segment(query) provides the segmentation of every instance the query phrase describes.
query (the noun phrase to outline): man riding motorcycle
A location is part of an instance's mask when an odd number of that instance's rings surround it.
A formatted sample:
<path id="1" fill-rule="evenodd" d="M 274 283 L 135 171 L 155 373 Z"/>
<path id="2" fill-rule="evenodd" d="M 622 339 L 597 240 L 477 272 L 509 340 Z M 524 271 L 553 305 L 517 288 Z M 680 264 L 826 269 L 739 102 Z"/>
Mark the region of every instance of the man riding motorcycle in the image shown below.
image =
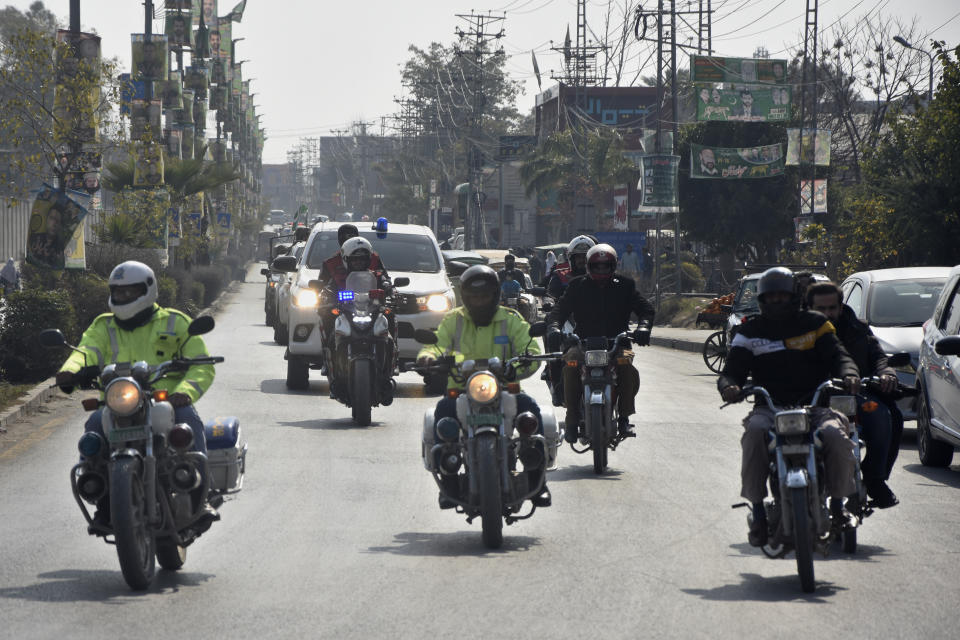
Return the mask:
<path id="1" fill-rule="evenodd" d="M 519 284 L 522 290 L 526 290 L 526 285 L 523 271 L 516 268 L 516 256 L 509 253 L 504 258 L 504 268 L 497 273 L 501 285 L 505 282 L 511 280 Z"/>
<path id="2" fill-rule="evenodd" d="M 350 239 L 359 237 L 359 229 L 353 224 L 342 224 L 337 231 L 338 241 L 341 247 L 334 255 L 324 261 L 318 279 L 324 283 L 332 281 L 336 284 L 336 290 L 342 290 L 349 270 L 344 260 L 343 245 Z M 381 271 L 386 275 L 386 270 L 382 263 L 378 254 L 370 248 L 371 261 L 369 269 L 373 271 Z"/>
<path id="3" fill-rule="evenodd" d="M 209 356 L 204 341 L 198 336 L 190 337 L 187 330 L 191 320 L 186 314 L 174 309 L 161 307 L 157 304 L 158 286 L 153 270 L 142 262 L 128 261 L 114 267 L 108 280 L 110 295 L 108 302 L 111 312 L 99 315 L 84 333 L 76 351 L 72 352 L 56 376 L 56 383 L 65 393 L 71 393 L 76 383 L 75 375 L 85 366 L 96 365 L 100 370 L 112 363 L 145 361 L 150 365 L 156 365 L 181 355 L 185 358 Z M 169 391 L 168 400 L 174 408 L 175 422 L 189 425 L 194 435 L 191 450 L 206 454 L 205 428 L 193 405 L 211 385 L 215 375 L 213 365 L 194 365 L 181 374 L 172 374 L 158 381 L 154 386 Z M 106 525 L 110 522 L 109 495 L 98 501 L 94 523 Z M 91 414 L 85 425 L 85 431 L 94 431 L 103 436 L 102 409 Z M 220 517 L 212 507 L 207 506 L 205 515 L 200 522 L 202 531 Z M 206 496 L 197 494 L 193 497 L 206 503 Z"/>
<path id="4" fill-rule="evenodd" d="M 742 401 L 742 388 L 751 373 L 753 384 L 766 388 L 776 406 L 793 406 L 809 401 L 819 384 L 830 378 L 843 378 L 845 386 L 854 394 L 860 385 L 856 366 L 838 339 L 834 327 L 822 314 L 801 310 L 793 273 L 785 267 L 774 267 L 764 272 L 758 282 L 757 290 L 760 312 L 741 325 L 730 345 L 727 359 L 718 380 L 718 388 L 725 403 Z M 751 546 L 763 546 L 767 541 L 768 526 L 763 500 L 767 494 L 767 480 L 769 469 L 768 433 L 774 424 L 774 415 L 766 405 L 758 402 L 743 422 L 745 429 L 742 439 L 741 495 L 752 503 L 753 517 L 748 537 Z M 855 492 L 855 463 L 853 442 L 848 438 L 846 418 L 828 408 L 814 408 L 812 412 L 813 426 L 823 444 L 826 483 L 835 517 L 848 520 L 850 516 L 843 508 L 843 499 Z"/>
<path id="5" fill-rule="evenodd" d="M 436 333 L 438 341 L 435 345 L 426 345 L 418 355 L 418 365 L 428 366 L 440 356 L 454 355 L 458 361 L 498 358 L 503 362 L 516 355 L 524 353 L 540 354 L 537 340 L 530 340 L 529 325 L 516 311 L 499 305 L 499 281 L 496 271 L 485 265 L 474 265 L 461 274 L 461 292 L 463 305 L 446 313 Z M 544 433 L 540 410 L 535 400 L 526 393 L 516 393 L 517 413 L 532 412 L 538 419 L 538 433 Z M 434 415 L 435 422 L 445 417 L 457 418 L 455 397 L 446 396 L 438 402 Z M 536 506 L 551 506 L 550 492 L 544 484 L 543 491 L 532 500 Z M 528 378 L 539 366 L 534 363 L 516 368 L 516 379 Z M 456 476 L 445 476 L 443 480 L 448 493 L 455 495 L 460 491 Z M 461 390 L 465 387 L 451 377 L 448 381 L 448 388 Z M 452 508 L 454 504 L 445 500 L 441 494 L 441 508 Z"/>
<path id="6" fill-rule="evenodd" d="M 572 315 L 575 332 L 581 338 L 606 336 L 609 340 L 627 330 L 632 312 L 639 318 L 638 337 L 635 341 L 639 346 L 648 346 L 655 309 L 637 290 L 634 280 L 616 274 L 617 258 L 616 250 L 608 244 L 599 244 L 589 249 L 586 255 L 586 275 L 574 279 L 548 316 L 548 344 L 562 343 L 561 332 L 564 324 Z M 584 356 L 580 346 L 573 346 L 564 354 L 563 362 L 577 364 L 563 368 L 564 401 L 567 410 L 565 439 L 571 443 L 576 443 L 582 418 L 580 403 L 582 389 L 579 373 Z M 634 399 L 639 390 L 639 372 L 633 367 L 631 355 L 629 364 L 617 364 L 618 427 L 621 437 L 633 436 L 628 419 L 635 411 Z M 618 363 L 624 358 L 624 352 L 620 351 Z"/>
<path id="7" fill-rule="evenodd" d="M 855 362 L 862 376 L 877 376 L 880 381 L 880 393 L 865 390 L 861 393 L 858 404 L 858 416 L 862 429 L 862 437 L 868 447 L 862 465 L 863 480 L 868 494 L 877 508 L 889 508 L 898 504 L 899 500 L 886 483 L 898 455 L 903 428 L 903 417 L 891 395 L 898 387 L 896 372 L 888 365 L 886 355 L 869 326 L 858 320 L 853 309 L 843 303 L 840 289 L 832 281 L 812 284 L 806 291 L 807 308 L 824 314 L 835 327 L 839 338 Z"/>

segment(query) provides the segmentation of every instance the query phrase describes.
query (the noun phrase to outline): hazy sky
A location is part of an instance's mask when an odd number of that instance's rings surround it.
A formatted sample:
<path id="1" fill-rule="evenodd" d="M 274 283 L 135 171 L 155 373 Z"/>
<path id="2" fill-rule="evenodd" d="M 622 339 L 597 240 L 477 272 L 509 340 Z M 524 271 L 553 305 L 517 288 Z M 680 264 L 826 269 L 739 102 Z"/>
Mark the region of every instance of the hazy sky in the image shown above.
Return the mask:
<path id="1" fill-rule="evenodd" d="M 532 70 L 530 51 L 535 49 L 545 88 L 553 84 L 549 73 L 559 70 L 560 59 L 549 47 L 562 44 L 568 23 L 575 38 L 576 0 L 482 0 L 474 3 L 457 0 L 357 0 L 248 0 L 242 24 L 234 24 L 234 37 L 246 39 L 237 44 L 237 60 L 250 60 L 243 65 L 244 78 L 252 78 L 252 92 L 268 136 L 264 154 L 264 163 L 286 162 L 286 151 L 303 135 L 327 135 L 331 129 L 344 129 L 357 120 L 380 123 L 380 117 L 397 111 L 393 99 L 401 95 L 399 67 L 407 58 L 410 44 L 426 47 L 432 40 L 452 44 L 456 27 L 466 28 L 468 23 L 456 17 L 458 13 L 507 11 L 502 43 L 509 57 L 508 69 L 515 78 L 525 83 L 526 92 L 518 102 L 522 111 L 531 109 L 538 89 Z M 749 56 L 761 45 L 774 57 L 787 57 L 786 50 L 802 42 L 806 0 L 712 0 L 714 48 L 718 55 Z M 919 33 L 945 41 L 952 47 L 960 43 L 960 3 L 956 0 L 820 0 L 819 20 L 821 31 L 840 21 L 856 26 L 865 13 L 897 18 L 908 24 L 916 18 Z M 104 57 L 118 56 L 129 70 L 130 34 L 144 32 L 143 3 L 135 0 L 81 0 L 81 17 L 84 30 L 94 30 L 102 36 Z M 602 32 L 608 5 L 613 4 L 621 15 L 625 0 L 587 0 L 587 19 L 593 31 Z M 66 23 L 69 13 L 69 0 L 48 0 L 44 3 Z M 219 0 L 219 15 L 226 14 L 240 0 Z M 697 0 L 676 0 L 678 10 L 699 6 Z M 650 58 L 643 75 L 655 75 L 655 60 Z M 638 50 L 640 60 L 647 60 L 652 44 Z M 2 2 L 25 10 L 31 1 Z M 656 8 L 657 0 L 642 0 L 643 7 Z M 161 20 L 154 20 L 154 30 L 163 32 Z M 626 0 L 631 8 L 637 0 Z M 695 27 L 697 16 L 689 16 Z"/>

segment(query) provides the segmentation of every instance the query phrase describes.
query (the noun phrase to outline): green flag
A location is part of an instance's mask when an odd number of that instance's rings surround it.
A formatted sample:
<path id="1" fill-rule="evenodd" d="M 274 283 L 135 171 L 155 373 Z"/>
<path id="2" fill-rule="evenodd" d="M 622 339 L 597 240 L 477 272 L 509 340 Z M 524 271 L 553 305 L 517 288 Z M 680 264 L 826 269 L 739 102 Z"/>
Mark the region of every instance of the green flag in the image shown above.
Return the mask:
<path id="1" fill-rule="evenodd" d="M 245 10 L 246 0 L 241 0 L 231 11 L 228 17 L 235 22 L 241 22 L 244 11 Z"/>
<path id="2" fill-rule="evenodd" d="M 294 225 L 300 221 L 301 216 L 305 215 L 307 211 L 307 207 L 305 204 L 301 204 L 298 209 L 295 216 L 294 221 Z"/>

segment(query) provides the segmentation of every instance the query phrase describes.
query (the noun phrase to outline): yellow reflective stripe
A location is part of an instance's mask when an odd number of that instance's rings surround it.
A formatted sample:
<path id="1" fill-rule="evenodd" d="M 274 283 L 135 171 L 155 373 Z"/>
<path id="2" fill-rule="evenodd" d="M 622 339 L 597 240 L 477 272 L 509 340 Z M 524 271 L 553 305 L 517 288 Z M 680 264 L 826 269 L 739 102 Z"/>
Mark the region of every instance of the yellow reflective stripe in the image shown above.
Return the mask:
<path id="1" fill-rule="evenodd" d="M 174 313 L 170 313 L 168 317 L 167 326 L 167 333 L 171 334 L 175 334 L 176 322 L 176 316 Z"/>
<path id="2" fill-rule="evenodd" d="M 452 342 L 453 351 L 456 353 L 461 353 L 462 334 L 464 329 L 464 316 L 458 313 L 456 326 Z M 449 352 L 444 355 L 450 355 Z"/>
<path id="3" fill-rule="evenodd" d="M 508 320 L 504 318 L 501 322 L 501 329 L 500 333 L 507 338 L 507 342 L 501 345 L 502 349 L 502 356 L 501 360 L 505 363 L 508 358 L 508 347 L 513 347 L 508 332 Z M 512 355 L 512 348 L 511 353 Z"/>
<path id="4" fill-rule="evenodd" d="M 110 341 L 112 354 L 110 360 L 111 363 L 116 363 L 119 356 L 119 349 L 117 331 L 115 325 L 108 323 L 107 328 L 108 336 Z"/>
<path id="5" fill-rule="evenodd" d="M 98 368 L 103 369 L 104 365 L 103 355 L 101 351 L 97 347 L 91 346 L 85 346 L 84 348 L 92 352 L 96 355 L 97 359 Z"/>

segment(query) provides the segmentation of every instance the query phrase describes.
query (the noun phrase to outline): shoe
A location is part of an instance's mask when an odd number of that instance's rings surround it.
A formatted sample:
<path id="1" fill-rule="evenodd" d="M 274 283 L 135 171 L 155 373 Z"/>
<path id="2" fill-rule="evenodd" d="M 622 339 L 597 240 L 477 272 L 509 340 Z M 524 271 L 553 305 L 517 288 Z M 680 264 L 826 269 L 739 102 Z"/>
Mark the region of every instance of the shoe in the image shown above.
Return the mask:
<path id="1" fill-rule="evenodd" d="M 748 535 L 748 541 L 751 546 L 758 547 L 762 547 L 767 543 L 768 537 L 768 522 L 765 516 L 761 518 L 755 518 L 751 520 Z"/>
<path id="2" fill-rule="evenodd" d="M 847 510 L 841 499 L 837 499 L 831 498 L 831 519 L 842 528 L 856 528 L 859 523 L 857 517 Z"/>
<path id="3" fill-rule="evenodd" d="M 880 509 L 890 508 L 899 504 L 899 500 L 895 494 L 889 488 L 885 481 L 879 480 L 867 484 L 867 489 L 868 495 L 873 499 L 873 506 Z"/>
<path id="4" fill-rule="evenodd" d="M 542 492 L 538 495 L 531 498 L 532 504 L 537 507 L 550 507 L 552 504 L 552 499 L 550 491 L 545 487 L 544 487 Z"/>
<path id="5" fill-rule="evenodd" d="M 631 424 L 629 424 L 629 417 L 619 417 L 618 420 L 618 431 L 620 438 L 627 438 L 636 437 Z"/>
<path id="6" fill-rule="evenodd" d="M 440 492 L 438 501 L 440 509 L 451 509 L 455 508 L 456 504 L 454 501 L 449 498 L 442 492 Z"/>
<path id="7" fill-rule="evenodd" d="M 571 422 L 568 415 L 568 419 L 565 423 L 564 430 L 564 440 L 572 445 L 577 443 L 578 439 L 579 425 L 579 420 L 575 422 Z"/>

